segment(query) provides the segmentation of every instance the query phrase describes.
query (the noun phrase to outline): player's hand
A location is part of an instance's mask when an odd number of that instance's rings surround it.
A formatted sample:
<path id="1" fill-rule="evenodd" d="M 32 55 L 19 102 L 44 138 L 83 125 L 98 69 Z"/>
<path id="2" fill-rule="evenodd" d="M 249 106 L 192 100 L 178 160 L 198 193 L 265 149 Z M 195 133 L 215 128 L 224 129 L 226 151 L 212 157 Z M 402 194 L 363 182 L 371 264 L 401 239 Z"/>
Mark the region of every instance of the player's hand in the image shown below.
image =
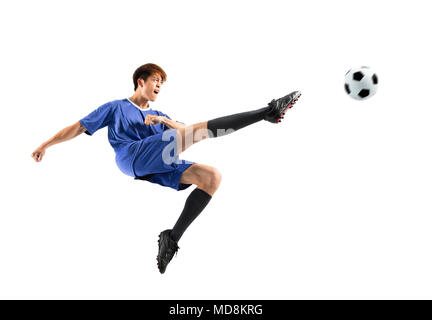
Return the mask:
<path id="1" fill-rule="evenodd" d="M 154 115 L 147 114 L 145 120 L 145 125 L 151 125 L 155 124 L 160 123 L 163 121 L 162 116 Z"/>
<path id="2" fill-rule="evenodd" d="M 40 162 L 42 159 L 45 153 L 46 149 L 42 147 L 38 147 L 31 155 L 33 159 L 37 162 Z"/>

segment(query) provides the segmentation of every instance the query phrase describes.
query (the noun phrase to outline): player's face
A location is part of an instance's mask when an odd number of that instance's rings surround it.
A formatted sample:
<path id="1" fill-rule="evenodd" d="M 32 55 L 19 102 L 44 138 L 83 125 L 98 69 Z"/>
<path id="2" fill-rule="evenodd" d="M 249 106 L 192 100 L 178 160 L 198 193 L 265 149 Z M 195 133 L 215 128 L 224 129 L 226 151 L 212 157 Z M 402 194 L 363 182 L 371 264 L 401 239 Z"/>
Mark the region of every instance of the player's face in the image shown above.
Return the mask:
<path id="1" fill-rule="evenodd" d="M 151 101 L 155 101 L 157 97 L 160 92 L 161 87 L 163 83 L 162 78 L 159 74 L 154 74 L 150 76 L 149 76 L 144 84 L 142 89 L 145 97 L 149 100 Z"/>

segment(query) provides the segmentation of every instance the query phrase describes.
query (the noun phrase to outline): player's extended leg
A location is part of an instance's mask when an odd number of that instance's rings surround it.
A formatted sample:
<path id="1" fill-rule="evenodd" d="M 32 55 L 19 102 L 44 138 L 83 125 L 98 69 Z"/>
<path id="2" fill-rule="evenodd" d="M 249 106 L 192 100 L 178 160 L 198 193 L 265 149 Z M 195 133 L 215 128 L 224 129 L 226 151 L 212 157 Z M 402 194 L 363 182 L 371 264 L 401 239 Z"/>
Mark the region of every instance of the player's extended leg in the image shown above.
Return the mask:
<path id="1" fill-rule="evenodd" d="M 171 260 L 179 248 L 178 242 L 186 230 L 195 219 L 205 208 L 218 188 L 221 181 L 221 173 L 215 168 L 201 164 L 192 164 L 181 176 L 180 183 L 197 185 L 197 188 L 192 191 L 186 200 L 184 208 L 173 229 L 169 229 L 162 232 L 159 237 L 159 250 L 157 258 L 159 272 L 164 273 L 168 264 Z"/>
<path id="2" fill-rule="evenodd" d="M 184 151 L 193 144 L 208 138 L 219 137 L 225 135 L 262 120 L 266 120 L 273 123 L 278 123 L 283 119 L 286 111 L 291 108 L 301 95 L 300 91 L 295 91 L 283 97 L 276 100 L 274 98 L 266 107 L 259 109 L 235 114 L 218 118 L 204 122 L 197 123 L 177 130 L 177 154 L 178 154 Z"/>

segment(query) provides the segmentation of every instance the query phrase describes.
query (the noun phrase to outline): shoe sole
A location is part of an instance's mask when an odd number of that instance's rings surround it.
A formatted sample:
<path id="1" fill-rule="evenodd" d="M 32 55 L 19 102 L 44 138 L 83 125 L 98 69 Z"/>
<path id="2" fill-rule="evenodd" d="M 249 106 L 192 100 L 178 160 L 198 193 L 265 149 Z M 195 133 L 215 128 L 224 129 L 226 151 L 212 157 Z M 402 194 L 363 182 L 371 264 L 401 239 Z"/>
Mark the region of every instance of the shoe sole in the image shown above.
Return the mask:
<path id="1" fill-rule="evenodd" d="M 299 92 L 297 96 L 296 95 L 290 105 L 287 106 L 287 107 L 282 114 L 280 118 L 277 119 L 277 123 L 281 122 L 281 121 L 284 117 L 284 116 L 288 109 L 292 108 L 297 101 L 300 97 L 301 96 L 301 92 Z"/>
<path id="2" fill-rule="evenodd" d="M 160 263 L 158 257 L 159 257 L 160 245 L 160 241 L 161 235 L 159 235 L 158 244 L 158 248 L 159 248 L 157 257 L 156 257 L 158 269 L 160 272 L 161 273 L 163 273 L 160 268 Z"/>

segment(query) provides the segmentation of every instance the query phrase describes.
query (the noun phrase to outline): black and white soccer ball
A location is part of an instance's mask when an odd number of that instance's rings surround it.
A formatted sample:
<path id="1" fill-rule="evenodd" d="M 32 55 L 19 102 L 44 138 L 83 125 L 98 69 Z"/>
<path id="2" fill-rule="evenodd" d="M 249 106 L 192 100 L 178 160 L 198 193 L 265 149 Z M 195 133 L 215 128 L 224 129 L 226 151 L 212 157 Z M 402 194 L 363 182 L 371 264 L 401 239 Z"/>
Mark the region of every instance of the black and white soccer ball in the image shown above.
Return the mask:
<path id="1" fill-rule="evenodd" d="M 378 85 L 378 78 L 376 74 L 373 70 L 365 66 L 351 69 L 345 74 L 345 90 L 348 95 L 354 99 L 359 100 L 363 100 L 367 99 L 371 97 L 376 93 Z"/>

